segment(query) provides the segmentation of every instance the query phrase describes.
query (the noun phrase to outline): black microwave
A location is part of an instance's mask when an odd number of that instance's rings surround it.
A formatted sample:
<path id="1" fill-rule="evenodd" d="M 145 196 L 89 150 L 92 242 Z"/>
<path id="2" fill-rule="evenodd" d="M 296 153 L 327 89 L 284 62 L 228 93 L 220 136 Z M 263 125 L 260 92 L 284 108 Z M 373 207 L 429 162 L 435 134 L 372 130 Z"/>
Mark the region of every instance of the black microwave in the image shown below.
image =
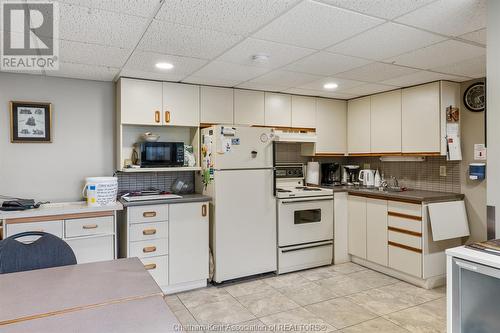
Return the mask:
<path id="1" fill-rule="evenodd" d="M 143 142 L 135 144 L 135 153 L 134 155 L 135 159 L 134 164 L 138 165 L 143 168 L 166 167 L 178 167 L 184 165 L 184 143 L 180 142 Z"/>

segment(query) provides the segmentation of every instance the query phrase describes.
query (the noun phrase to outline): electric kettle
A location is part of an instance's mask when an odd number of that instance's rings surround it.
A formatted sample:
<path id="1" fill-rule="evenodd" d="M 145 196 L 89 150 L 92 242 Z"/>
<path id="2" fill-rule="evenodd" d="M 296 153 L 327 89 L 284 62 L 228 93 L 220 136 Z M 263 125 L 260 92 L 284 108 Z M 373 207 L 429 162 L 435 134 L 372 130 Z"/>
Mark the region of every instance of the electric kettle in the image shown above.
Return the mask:
<path id="1" fill-rule="evenodd" d="M 359 174 L 358 179 L 363 186 L 370 187 L 374 187 L 375 183 L 375 170 L 369 169 L 364 169 L 359 172 Z"/>

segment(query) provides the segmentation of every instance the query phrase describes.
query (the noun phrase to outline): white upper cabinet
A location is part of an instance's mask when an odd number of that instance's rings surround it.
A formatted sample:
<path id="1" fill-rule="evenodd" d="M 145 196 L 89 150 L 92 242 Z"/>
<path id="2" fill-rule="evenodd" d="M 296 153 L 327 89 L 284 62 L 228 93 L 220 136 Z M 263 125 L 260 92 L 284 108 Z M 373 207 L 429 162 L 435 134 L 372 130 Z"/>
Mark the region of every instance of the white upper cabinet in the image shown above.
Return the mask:
<path id="1" fill-rule="evenodd" d="M 441 153 L 441 128 L 440 95 L 439 82 L 432 83 L 408 88 L 402 90 L 402 153 Z"/>
<path id="2" fill-rule="evenodd" d="M 293 95 L 291 97 L 291 108 L 292 112 L 291 119 L 291 126 L 299 128 L 316 128 L 316 98 L 312 97 L 297 96 Z"/>
<path id="3" fill-rule="evenodd" d="M 346 101 L 318 98 L 316 102 L 316 132 L 317 136 L 316 149 L 316 154 L 345 154 L 347 147 L 347 103 Z"/>
<path id="4" fill-rule="evenodd" d="M 118 83 L 118 101 L 121 112 L 121 123 L 126 124 L 151 125 L 162 125 L 162 82 L 152 81 L 121 78 Z"/>
<path id="5" fill-rule="evenodd" d="M 200 90 L 201 97 L 200 102 L 201 114 L 200 112 L 201 123 L 210 124 L 233 124 L 233 89 L 229 88 L 225 88 L 201 86 Z"/>
<path id="6" fill-rule="evenodd" d="M 287 127 L 291 127 L 291 97 L 290 95 L 275 93 L 267 93 L 266 91 L 265 96 L 265 126 Z"/>
<path id="7" fill-rule="evenodd" d="M 259 125 L 261 126 L 265 125 L 265 101 L 264 92 L 258 91 L 235 89 L 234 92 L 234 123 L 238 125 Z"/>
<path id="8" fill-rule="evenodd" d="M 199 126 L 200 120 L 200 87 L 196 85 L 182 84 L 166 82 L 163 82 L 163 122 L 165 125 L 188 126 L 196 127 Z"/>
<path id="9" fill-rule="evenodd" d="M 348 148 L 348 152 L 351 154 L 362 154 L 371 152 L 371 136 L 370 132 L 371 126 L 371 100 L 370 96 L 349 100 L 348 103 L 347 120 Z"/>
<path id="10" fill-rule="evenodd" d="M 371 97 L 371 153 L 397 153 L 401 152 L 401 90 L 396 90 L 390 92 L 373 95 Z"/>

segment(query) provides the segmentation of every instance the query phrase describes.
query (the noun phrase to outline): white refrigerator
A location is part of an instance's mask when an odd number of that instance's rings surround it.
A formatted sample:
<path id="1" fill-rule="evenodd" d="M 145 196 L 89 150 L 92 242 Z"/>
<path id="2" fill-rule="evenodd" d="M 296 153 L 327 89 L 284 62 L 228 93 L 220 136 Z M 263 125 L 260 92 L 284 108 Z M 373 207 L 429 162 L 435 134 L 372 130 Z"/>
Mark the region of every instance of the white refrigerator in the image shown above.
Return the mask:
<path id="1" fill-rule="evenodd" d="M 206 185 L 203 193 L 212 197 L 212 203 L 210 221 L 210 244 L 214 258 L 215 270 L 213 280 L 218 283 L 247 276 L 276 271 L 277 267 L 276 206 L 273 190 L 273 156 L 272 133 L 270 129 L 250 127 L 213 126 L 202 130 L 202 164 Z"/>

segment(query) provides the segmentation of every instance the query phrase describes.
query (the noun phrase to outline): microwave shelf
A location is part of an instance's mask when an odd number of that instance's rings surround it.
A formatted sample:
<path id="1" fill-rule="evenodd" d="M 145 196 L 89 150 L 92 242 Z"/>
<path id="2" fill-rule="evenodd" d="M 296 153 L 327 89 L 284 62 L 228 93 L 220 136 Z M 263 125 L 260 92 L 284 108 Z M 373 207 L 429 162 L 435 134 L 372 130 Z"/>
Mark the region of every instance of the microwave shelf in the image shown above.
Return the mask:
<path id="1" fill-rule="evenodd" d="M 193 167 L 169 167 L 149 168 L 124 168 L 119 171 L 132 173 L 135 172 L 164 172 L 185 171 L 200 171 L 202 167 L 195 166 Z"/>

